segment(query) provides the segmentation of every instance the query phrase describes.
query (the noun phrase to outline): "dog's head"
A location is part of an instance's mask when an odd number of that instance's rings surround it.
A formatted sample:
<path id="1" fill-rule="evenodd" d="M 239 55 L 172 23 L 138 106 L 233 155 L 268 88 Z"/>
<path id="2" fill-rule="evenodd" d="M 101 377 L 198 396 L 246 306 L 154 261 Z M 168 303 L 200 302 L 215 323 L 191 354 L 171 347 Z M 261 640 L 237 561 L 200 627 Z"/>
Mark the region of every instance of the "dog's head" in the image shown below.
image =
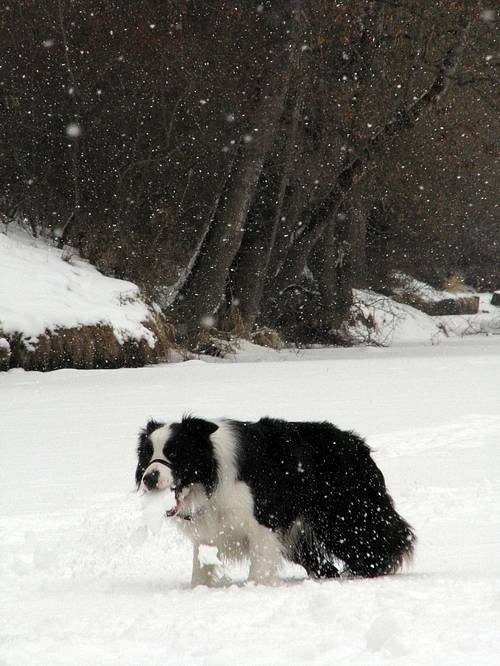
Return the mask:
<path id="1" fill-rule="evenodd" d="M 136 472 L 136 487 L 150 493 L 169 489 L 175 492 L 176 506 L 168 515 L 175 515 L 181 511 L 189 496 L 193 499 L 195 489 L 201 491 L 206 497 L 210 496 L 215 487 L 217 479 L 217 465 L 210 437 L 218 428 L 216 424 L 202 419 L 186 416 L 181 422 L 166 424 L 150 420 L 140 433 L 138 447 L 138 462 Z"/>

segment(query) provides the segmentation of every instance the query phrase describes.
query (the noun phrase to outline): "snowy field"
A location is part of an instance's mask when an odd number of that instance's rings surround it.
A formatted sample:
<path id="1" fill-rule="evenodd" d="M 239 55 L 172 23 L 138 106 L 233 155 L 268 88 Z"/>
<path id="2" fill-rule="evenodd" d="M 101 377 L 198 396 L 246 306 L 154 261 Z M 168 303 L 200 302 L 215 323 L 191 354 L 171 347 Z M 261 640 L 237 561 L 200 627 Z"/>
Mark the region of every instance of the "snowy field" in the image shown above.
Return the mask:
<path id="1" fill-rule="evenodd" d="M 1 605 L 0 663 L 4 666 L 115 665 L 336 664 L 357 665 L 386 664 L 475 666 L 497 664 L 500 646 L 500 337 L 457 341 L 436 346 L 309 351 L 299 356 L 284 353 L 278 362 L 209 363 L 198 361 L 137 369 L 32 373 L 16 370 L 0 376 L 1 497 L 0 585 Z M 283 585 L 272 589 L 241 584 L 242 570 L 232 570 L 236 582 L 225 589 L 189 588 L 191 550 L 167 521 L 157 534 L 146 531 L 140 500 L 133 490 L 135 434 L 148 417 L 177 418 L 186 410 L 208 417 L 257 418 L 265 414 L 294 419 L 328 419 L 343 427 L 353 427 L 370 442 L 401 513 L 414 525 L 419 539 L 414 565 L 399 575 L 374 580 L 306 581 L 298 568 L 283 567 Z"/>

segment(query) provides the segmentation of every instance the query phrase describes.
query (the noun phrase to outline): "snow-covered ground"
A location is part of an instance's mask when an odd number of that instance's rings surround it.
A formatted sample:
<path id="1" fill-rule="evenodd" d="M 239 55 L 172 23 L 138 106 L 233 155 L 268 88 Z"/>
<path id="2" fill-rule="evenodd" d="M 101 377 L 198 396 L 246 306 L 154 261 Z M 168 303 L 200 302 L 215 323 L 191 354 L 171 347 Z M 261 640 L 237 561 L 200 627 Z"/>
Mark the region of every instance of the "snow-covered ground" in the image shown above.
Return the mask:
<path id="1" fill-rule="evenodd" d="M 207 363 L 200 360 L 146 368 L 98 371 L 65 370 L 44 374 L 16 370 L 0 375 L 0 528 L 1 664 L 10 666 L 107 665 L 341 664 L 366 666 L 379 664 L 478 666 L 497 664 L 500 647 L 500 337 L 463 340 L 437 346 L 326 350 L 281 354 L 281 362 Z M 342 427 L 353 427 L 370 441 L 401 513 L 415 526 L 419 539 L 414 565 L 401 574 L 380 579 L 316 582 L 301 579 L 299 568 L 283 567 L 284 584 L 276 589 L 236 583 L 225 589 L 189 588 L 190 548 L 167 521 L 157 535 L 146 530 L 140 501 L 133 489 L 135 433 L 148 417 L 178 418 L 186 409 L 208 417 L 256 418 L 265 414 L 294 419 L 330 419 Z M 245 572 L 233 570 L 236 581 Z M 251 349 L 242 350 L 251 362 Z"/>

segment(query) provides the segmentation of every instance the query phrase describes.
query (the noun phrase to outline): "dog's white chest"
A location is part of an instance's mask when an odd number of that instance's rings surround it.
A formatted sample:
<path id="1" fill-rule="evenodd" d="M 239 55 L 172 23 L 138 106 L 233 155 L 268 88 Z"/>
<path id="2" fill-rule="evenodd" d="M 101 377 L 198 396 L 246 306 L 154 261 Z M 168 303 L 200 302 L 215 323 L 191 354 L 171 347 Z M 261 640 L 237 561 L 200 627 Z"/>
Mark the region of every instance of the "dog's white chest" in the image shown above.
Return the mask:
<path id="1" fill-rule="evenodd" d="M 191 521 L 187 521 L 181 526 L 183 530 L 195 544 L 205 544 L 217 547 L 220 556 L 229 559 L 240 559 L 248 554 L 249 539 L 254 527 L 255 519 L 253 513 L 253 500 L 247 485 L 237 481 L 230 490 L 224 489 L 215 493 L 205 510 Z"/>

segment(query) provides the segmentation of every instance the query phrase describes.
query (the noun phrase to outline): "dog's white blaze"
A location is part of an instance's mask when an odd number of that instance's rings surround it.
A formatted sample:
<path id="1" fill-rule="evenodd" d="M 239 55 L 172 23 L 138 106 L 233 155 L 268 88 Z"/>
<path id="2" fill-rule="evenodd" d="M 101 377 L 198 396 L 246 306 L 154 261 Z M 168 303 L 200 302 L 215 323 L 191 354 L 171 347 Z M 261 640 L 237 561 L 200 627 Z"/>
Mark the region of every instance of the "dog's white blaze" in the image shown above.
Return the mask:
<path id="1" fill-rule="evenodd" d="M 163 452 L 164 447 L 170 436 L 171 430 L 170 425 L 165 425 L 152 432 L 149 438 L 153 446 L 153 452 L 151 456 L 151 460 L 163 460 L 168 461 Z M 159 472 L 159 477 L 157 487 L 158 490 L 163 490 L 169 488 L 173 485 L 173 477 L 169 468 L 161 463 L 153 462 L 146 469 L 143 474 L 143 478 L 147 474 L 155 470 Z"/>
<path id="2" fill-rule="evenodd" d="M 163 452 L 164 447 L 170 436 L 171 430 L 171 426 L 167 424 L 157 429 L 152 432 L 149 438 L 153 446 L 153 450 L 152 459 L 160 459 L 167 460 Z"/>

